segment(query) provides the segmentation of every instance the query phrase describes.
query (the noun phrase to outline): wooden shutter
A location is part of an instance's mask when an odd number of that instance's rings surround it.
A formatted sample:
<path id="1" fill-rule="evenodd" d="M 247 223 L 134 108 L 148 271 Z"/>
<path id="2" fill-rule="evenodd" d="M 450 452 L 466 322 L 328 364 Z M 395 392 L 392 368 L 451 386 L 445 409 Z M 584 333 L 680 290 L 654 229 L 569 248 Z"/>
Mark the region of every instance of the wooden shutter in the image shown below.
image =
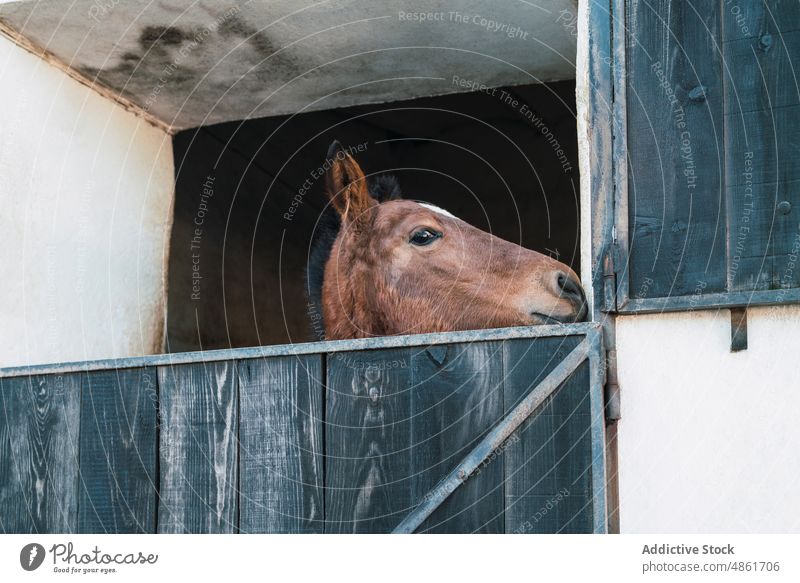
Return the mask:
<path id="1" fill-rule="evenodd" d="M 627 160 L 614 160 L 622 168 L 616 209 L 617 275 L 617 307 L 622 311 L 646 311 L 730 305 L 773 304 L 800 300 L 800 82 L 800 4 L 796 0 L 761 2 L 711 2 L 696 0 L 630 0 L 616 3 L 626 14 L 615 14 L 617 43 L 625 42 L 620 63 L 627 74 L 617 76 L 625 86 L 615 88 L 620 126 L 615 128 L 615 140 L 626 140 Z"/>

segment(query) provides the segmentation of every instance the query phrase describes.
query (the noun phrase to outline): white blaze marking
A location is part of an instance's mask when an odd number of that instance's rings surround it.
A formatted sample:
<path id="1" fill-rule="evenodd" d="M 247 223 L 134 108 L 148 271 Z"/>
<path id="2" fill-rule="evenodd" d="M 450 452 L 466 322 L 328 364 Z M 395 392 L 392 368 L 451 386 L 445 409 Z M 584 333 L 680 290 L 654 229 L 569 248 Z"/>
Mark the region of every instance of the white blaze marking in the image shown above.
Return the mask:
<path id="1" fill-rule="evenodd" d="M 452 218 L 457 219 L 458 217 L 446 210 L 431 204 L 427 203 L 417 203 L 421 206 L 438 214 Z"/>

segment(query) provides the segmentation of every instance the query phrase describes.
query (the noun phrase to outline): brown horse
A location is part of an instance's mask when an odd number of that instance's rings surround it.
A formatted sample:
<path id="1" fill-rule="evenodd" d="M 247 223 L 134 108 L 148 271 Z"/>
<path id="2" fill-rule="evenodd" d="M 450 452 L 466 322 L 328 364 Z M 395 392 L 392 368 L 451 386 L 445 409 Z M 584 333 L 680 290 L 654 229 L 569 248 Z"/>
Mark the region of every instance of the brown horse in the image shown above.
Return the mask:
<path id="1" fill-rule="evenodd" d="M 578 278 L 570 267 L 547 256 L 503 240 L 477 228 L 432 205 L 402 199 L 395 178 L 383 176 L 369 185 L 357 161 L 335 141 L 327 153 L 326 190 L 331 203 L 314 242 L 307 276 L 312 310 L 321 309 L 326 339 L 338 339 L 580 321 L 586 316 L 586 300 Z"/>

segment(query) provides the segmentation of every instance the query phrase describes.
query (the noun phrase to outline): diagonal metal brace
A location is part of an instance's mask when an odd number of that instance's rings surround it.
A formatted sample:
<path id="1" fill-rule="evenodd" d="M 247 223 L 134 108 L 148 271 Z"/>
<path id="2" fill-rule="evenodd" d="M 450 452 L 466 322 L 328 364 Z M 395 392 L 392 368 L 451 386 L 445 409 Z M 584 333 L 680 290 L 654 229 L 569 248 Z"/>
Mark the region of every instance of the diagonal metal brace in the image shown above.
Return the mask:
<path id="1" fill-rule="evenodd" d="M 587 336 L 533 390 L 484 437 L 478 445 L 433 489 L 426 495 L 421 503 L 394 529 L 393 533 L 411 534 L 460 486 L 464 483 L 480 464 L 507 440 L 513 433 L 576 369 L 589 355 L 592 349 L 593 339 Z"/>

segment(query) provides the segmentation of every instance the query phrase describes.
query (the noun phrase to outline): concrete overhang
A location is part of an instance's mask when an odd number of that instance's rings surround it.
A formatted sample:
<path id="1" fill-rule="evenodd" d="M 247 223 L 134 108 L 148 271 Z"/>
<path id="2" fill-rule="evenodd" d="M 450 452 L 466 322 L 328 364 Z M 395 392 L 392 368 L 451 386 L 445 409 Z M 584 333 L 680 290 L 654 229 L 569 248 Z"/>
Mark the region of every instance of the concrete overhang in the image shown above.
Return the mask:
<path id="1" fill-rule="evenodd" d="M 575 78 L 577 0 L 439 1 L 431 0 L 397 3 L 381 0 L 191 2 L 185 0 L 76 0 L 72 2 L 32 1 L 0 3 L 0 21 L 6 34 L 82 77 L 90 84 L 155 119 L 172 131 L 220 122 L 474 90 L 481 84 L 489 87 L 547 82 Z"/>

